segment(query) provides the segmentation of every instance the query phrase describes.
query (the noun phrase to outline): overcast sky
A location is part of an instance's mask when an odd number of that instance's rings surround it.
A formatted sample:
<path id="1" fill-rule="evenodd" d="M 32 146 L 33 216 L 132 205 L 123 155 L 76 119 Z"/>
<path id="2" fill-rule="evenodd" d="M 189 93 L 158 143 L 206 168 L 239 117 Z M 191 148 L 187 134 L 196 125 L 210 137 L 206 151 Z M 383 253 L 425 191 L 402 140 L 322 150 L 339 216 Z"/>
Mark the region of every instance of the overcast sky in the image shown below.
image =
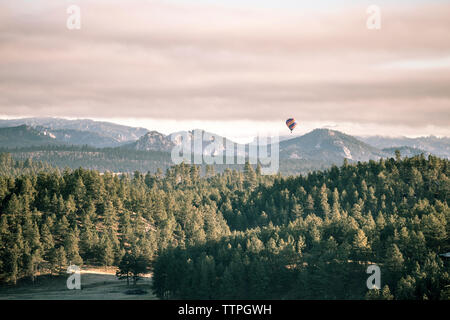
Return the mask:
<path id="1" fill-rule="evenodd" d="M 331 127 L 351 134 L 416 135 L 450 135 L 450 1 L 308 1 L 254 0 L 178 0 L 164 1 L 124 0 L 33 1 L 25 0 L 0 0 L 0 117 L 51 116 L 59 117 L 104 119 L 120 123 L 142 126 L 167 133 L 184 129 L 201 128 L 236 138 L 243 138 L 268 129 L 286 133 L 284 122 L 288 117 L 295 117 L 300 123 L 298 134 L 316 127 Z M 366 26 L 368 4 L 378 4 L 381 9 L 381 30 L 368 30 Z M 81 30 L 66 29 L 67 6 L 77 3 L 81 9 Z"/>

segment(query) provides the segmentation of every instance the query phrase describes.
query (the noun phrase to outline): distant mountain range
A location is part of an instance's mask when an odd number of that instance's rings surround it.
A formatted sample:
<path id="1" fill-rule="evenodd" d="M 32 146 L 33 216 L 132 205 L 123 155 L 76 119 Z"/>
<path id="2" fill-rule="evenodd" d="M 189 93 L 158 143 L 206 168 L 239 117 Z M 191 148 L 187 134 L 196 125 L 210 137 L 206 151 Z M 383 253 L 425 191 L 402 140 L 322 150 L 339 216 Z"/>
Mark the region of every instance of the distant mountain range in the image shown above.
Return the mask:
<path id="1" fill-rule="evenodd" d="M 240 153 L 241 156 L 248 154 L 248 145 L 240 145 L 223 137 L 197 129 L 189 132 L 179 132 L 168 135 L 142 128 L 129 127 L 106 122 L 101 122 L 90 120 L 70 120 L 54 118 L 26 118 L 28 119 L 0 120 L 0 148 L 18 148 L 34 146 L 55 145 L 86 145 L 97 148 L 117 148 L 123 151 L 170 152 L 175 145 L 180 145 L 182 136 L 187 137 L 193 152 L 206 153 L 209 143 L 204 141 L 200 150 L 194 150 L 195 138 L 203 139 L 204 135 L 211 137 L 205 140 L 213 141 L 213 137 L 222 141 L 222 150 L 215 150 L 215 155 L 220 151 L 225 152 L 227 146 L 233 148 L 235 153 L 239 150 L 243 150 L 244 154 Z M 450 158 L 450 138 L 423 137 L 417 138 L 359 137 L 359 138 L 337 131 L 326 129 L 316 129 L 304 135 L 282 140 L 279 142 L 280 159 L 291 162 L 299 160 L 332 164 L 341 164 L 344 158 L 350 161 L 367 161 L 371 159 L 375 160 L 395 156 L 395 150 L 399 150 L 403 156 L 426 155 L 432 154 L 443 157 Z"/>
<path id="2" fill-rule="evenodd" d="M 344 158 L 356 161 L 367 161 L 371 159 L 378 159 L 382 157 L 391 157 L 395 155 L 395 150 L 399 149 L 405 157 L 423 153 L 428 154 L 430 153 L 423 150 L 410 147 L 403 147 L 391 149 L 387 148 L 382 150 L 361 141 L 356 138 L 337 131 L 325 129 L 317 129 L 302 136 L 289 139 L 282 140 L 279 145 L 281 159 L 288 159 L 319 160 L 332 163 L 341 163 Z M 205 150 L 213 139 L 207 141 L 203 141 L 201 150 L 195 150 L 194 143 L 195 137 L 194 132 L 198 133 L 196 138 L 201 140 L 204 134 L 215 137 L 221 141 L 222 146 L 220 150 L 216 150 L 215 155 L 221 150 L 225 155 L 227 144 L 234 149 L 234 154 L 238 154 L 238 150 L 242 150 L 238 156 L 248 156 L 249 150 L 248 145 L 241 145 L 225 138 L 221 136 L 212 134 L 199 129 L 187 132 L 179 132 L 168 135 L 164 135 L 158 132 L 154 131 L 149 132 L 136 141 L 122 146 L 123 149 L 146 151 L 160 151 L 171 152 L 174 146 L 181 144 L 181 136 L 187 136 L 192 152 L 207 154 L 209 150 Z M 178 137 L 172 141 L 173 136 Z"/>
<path id="3" fill-rule="evenodd" d="M 384 152 L 361 141 L 349 135 L 337 131 L 326 129 L 316 129 L 311 132 L 299 137 L 280 142 L 280 155 L 285 158 L 292 159 L 305 159 L 309 160 L 320 159 L 329 162 L 337 162 L 341 163 L 344 158 L 357 161 L 367 161 L 371 159 L 378 159 L 386 155 Z"/>
<path id="4" fill-rule="evenodd" d="M 74 145 L 88 145 L 96 147 L 115 147 L 130 142 L 135 141 L 148 132 L 148 129 L 125 126 L 107 122 L 97 121 L 86 119 L 71 120 L 58 118 L 24 118 L 22 119 L 0 120 L 0 128 L 5 127 L 13 127 L 22 125 L 26 125 L 39 131 L 55 137 L 55 139 L 63 143 Z"/>
<path id="5" fill-rule="evenodd" d="M 10 148 L 36 146 L 52 145 L 63 144 L 63 143 L 57 141 L 53 135 L 47 132 L 43 132 L 31 127 L 24 125 L 14 127 L 0 128 L 0 148 Z"/>
<path id="6" fill-rule="evenodd" d="M 195 129 L 190 131 L 182 131 L 173 133 L 169 135 L 165 135 L 155 131 L 150 131 L 133 143 L 126 144 L 121 147 L 123 149 L 127 149 L 145 151 L 160 151 L 171 152 L 174 146 L 180 146 L 186 142 L 193 154 L 211 154 L 216 155 L 220 152 L 225 153 L 226 146 L 232 146 L 235 150 L 235 154 L 238 154 L 237 148 L 238 144 L 222 136 L 199 129 Z M 221 141 L 222 146 L 216 150 L 213 148 L 212 152 L 208 150 L 208 146 L 210 146 L 214 139 Z M 245 156 L 248 151 L 244 145 L 242 145 L 243 152 L 239 153 L 241 156 Z M 200 146 L 197 150 L 196 146 Z"/>
<path id="7" fill-rule="evenodd" d="M 450 158 L 450 138 L 448 137 L 439 138 L 434 136 L 414 138 L 400 137 L 392 137 L 374 136 L 369 137 L 359 137 L 358 139 L 367 143 L 368 144 L 380 149 L 389 148 L 393 148 L 408 147 L 413 148 L 410 150 L 421 150 L 441 157 Z"/>
<path id="8" fill-rule="evenodd" d="M 150 131 L 138 139 L 137 141 L 123 145 L 122 148 L 124 149 L 128 149 L 140 151 L 159 151 L 170 152 L 175 145 L 171 140 L 170 137 L 156 131 Z"/>

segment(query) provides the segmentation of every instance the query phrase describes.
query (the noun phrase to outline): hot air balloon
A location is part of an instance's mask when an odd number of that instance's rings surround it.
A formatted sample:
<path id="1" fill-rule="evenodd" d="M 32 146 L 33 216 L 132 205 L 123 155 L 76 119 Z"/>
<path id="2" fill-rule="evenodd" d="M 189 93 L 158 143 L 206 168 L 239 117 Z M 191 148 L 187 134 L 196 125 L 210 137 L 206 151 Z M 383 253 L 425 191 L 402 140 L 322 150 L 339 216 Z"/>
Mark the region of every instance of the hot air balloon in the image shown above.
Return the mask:
<path id="1" fill-rule="evenodd" d="M 290 118 L 286 120 L 286 124 L 291 131 L 291 134 L 293 130 L 297 125 L 297 124 L 294 118 Z"/>

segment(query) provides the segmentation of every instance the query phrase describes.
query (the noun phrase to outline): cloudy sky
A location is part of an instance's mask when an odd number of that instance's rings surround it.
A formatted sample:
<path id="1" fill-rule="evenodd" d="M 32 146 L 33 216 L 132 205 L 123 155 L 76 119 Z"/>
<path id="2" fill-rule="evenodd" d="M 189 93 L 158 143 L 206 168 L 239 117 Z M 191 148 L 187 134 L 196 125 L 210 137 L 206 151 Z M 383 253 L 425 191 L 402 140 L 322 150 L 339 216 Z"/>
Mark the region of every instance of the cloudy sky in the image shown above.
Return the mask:
<path id="1" fill-rule="evenodd" d="M 120 0 L 0 0 L 0 118 L 39 116 L 98 119 L 145 127 L 167 133 L 184 129 L 201 128 L 238 139 L 268 130 L 286 134 L 285 119 L 294 116 L 301 125 L 296 133 L 304 133 L 316 127 L 328 127 L 352 134 L 417 135 L 450 136 L 450 1 L 390 0 L 357 1 L 331 0 L 308 1 L 288 0 L 174 0 L 168 1 Z M 81 7 L 81 30 L 70 30 L 66 27 L 67 9 L 72 3 Z M 366 11 L 370 4 L 377 4 L 381 10 L 381 30 L 368 30 L 365 24 L 369 16 Z"/>

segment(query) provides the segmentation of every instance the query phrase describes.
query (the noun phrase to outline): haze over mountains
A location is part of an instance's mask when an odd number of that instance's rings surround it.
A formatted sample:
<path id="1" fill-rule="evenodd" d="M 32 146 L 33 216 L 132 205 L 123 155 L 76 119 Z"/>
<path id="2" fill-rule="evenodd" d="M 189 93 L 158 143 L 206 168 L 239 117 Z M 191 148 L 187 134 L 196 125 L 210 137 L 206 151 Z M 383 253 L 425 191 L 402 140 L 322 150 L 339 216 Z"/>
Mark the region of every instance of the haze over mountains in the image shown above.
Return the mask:
<path id="1" fill-rule="evenodd" d="M 117 153 L 137 152 L 158 153 L 170 153 L 173 147 L 181 143 L 180 135 L 184 135 L 194 146 L 193 140 L 205 138 L 200 150 L 191 149 L 196 152 L 211 152 L 206 148 L 214 138 L 224 141 L 221 149 L 224 153 L 227 147 L 232 147 L 236 150 L 242 149 L 248 155 L 248 146 L 240 145 L 223 137 L 200 130 L 185 132 L 179 132 L 168 135 L 142 128 L 129 127 L 112 123 L 89 120 L 72 120 L 53 118 L 25 118 L 27 119 L 0 120 L 0 148 L 4 150 L 9 149 L 50 146 L 90 146 L 100 152 L 105 147 Z M 356 137 L 337 131 L 326 129 L 316 129 L 304 135 L 280 141 L 279 145 L 280 155 L 280 160 L 291 164 L 316 162 L 321 165 L 341 164 L 344 159 L 351 161 L 365 161 L 391 157 L 395 155 L 395 150 L 399 150 L 403 156 L 426 155 L 432 154 L 446 158 L 450 158 L 450 138 L 425 137 L 417 138 L 361 137 Z M 167 165 L 167 156 L 164 160 L 164 165 Z M 219 150 L 212 152 L 216 155 Z M 172 136 L 178 137 L 172 140 Z M 152 163 L 158 162 L 152 159 Z M 94 154 L 92 150 L 88 151 Z"/>

